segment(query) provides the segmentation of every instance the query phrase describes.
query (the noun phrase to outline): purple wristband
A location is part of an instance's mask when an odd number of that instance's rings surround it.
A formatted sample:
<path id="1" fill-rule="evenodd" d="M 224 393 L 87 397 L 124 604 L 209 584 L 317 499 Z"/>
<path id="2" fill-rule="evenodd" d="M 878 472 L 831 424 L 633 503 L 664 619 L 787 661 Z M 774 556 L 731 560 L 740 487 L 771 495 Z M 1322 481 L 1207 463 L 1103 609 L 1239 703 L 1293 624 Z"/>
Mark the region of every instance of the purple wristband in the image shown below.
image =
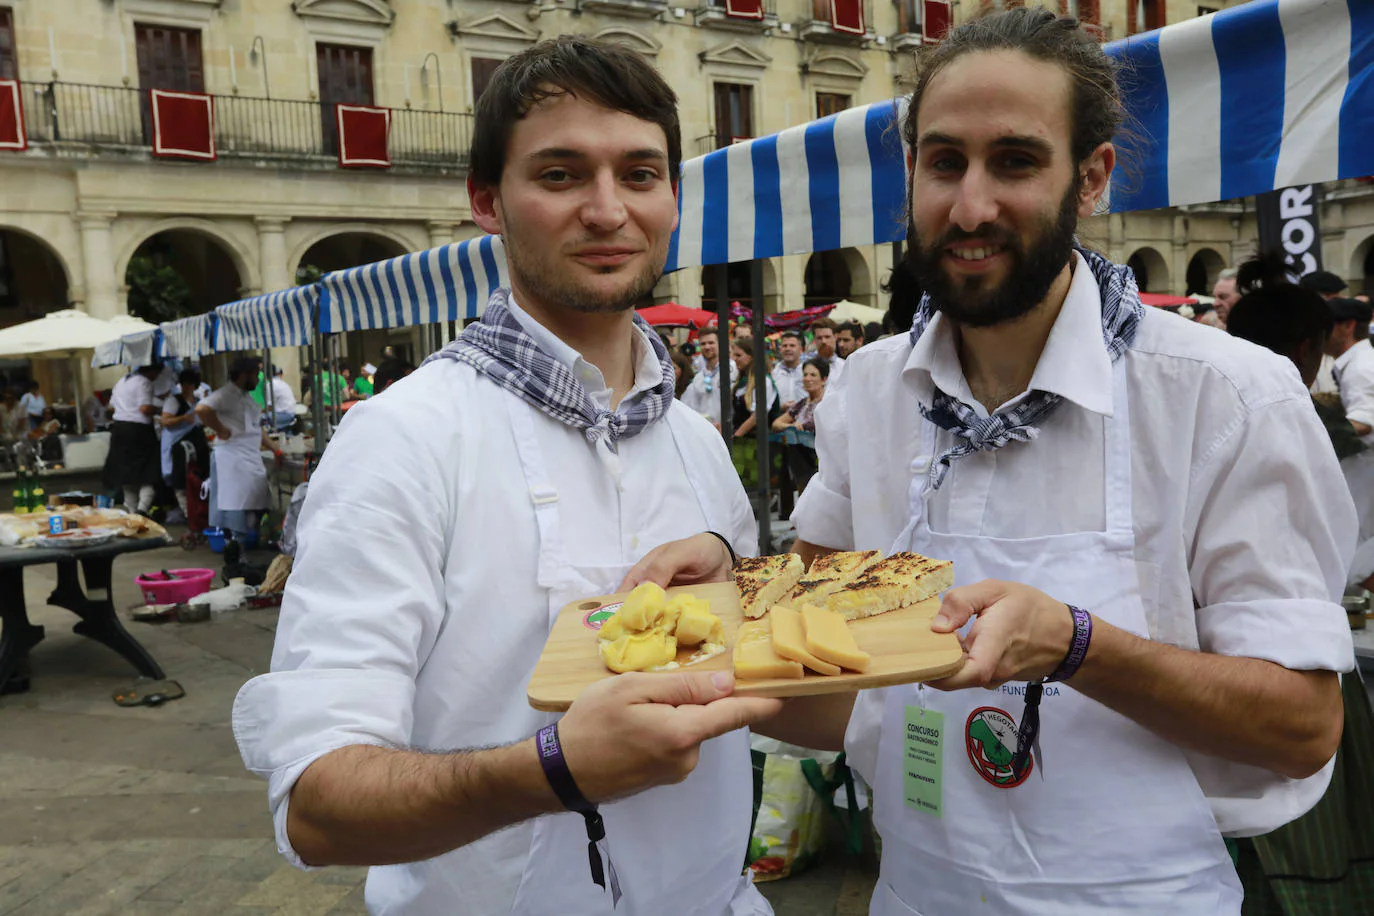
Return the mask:
<path id="1" fill-rule="evenodd" d="M 1066 655 L 1059 665 L 1044 681 L 1049 682 L 1065 681 L 1075 674 L 1085 659 L 1089 648 L 1092 632 L 1092 617 L 1088 611 L 1074 606 L 1068 606 L 1074 620 L 1074 632 L 1070 647 Z"/>
<path id="2" fill-rule="evenodd" d="M 536 740 L 542 768 L 551 787 L 565 808 L 583 815 L 587 833 L 589 865 L 592 879 L 597 886 L 605 888 L 605 873 L 597 845 L 605 836 L 604 824 L 596 806 L 587 800 L 575 783 L 562 752 L 556 723 L 542 729 L 537 733 Z M 611 871 L 613 896 L 617 902 L 621 893 L 612 866 Z"/>

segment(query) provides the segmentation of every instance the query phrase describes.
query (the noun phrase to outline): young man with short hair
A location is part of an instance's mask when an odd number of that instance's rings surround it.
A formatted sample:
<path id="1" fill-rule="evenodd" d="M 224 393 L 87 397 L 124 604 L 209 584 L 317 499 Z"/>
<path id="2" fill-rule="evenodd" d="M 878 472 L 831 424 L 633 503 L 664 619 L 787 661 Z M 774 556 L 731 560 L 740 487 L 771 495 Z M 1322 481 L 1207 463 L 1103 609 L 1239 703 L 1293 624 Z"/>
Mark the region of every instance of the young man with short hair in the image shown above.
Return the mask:
<path id="1" fill-rule="evenodd" d="M 804 350 L 804 344 L 800 333 L 791 329 L 781 332 L 778 343 L 779 359 L 770 372 L 782 407 L 786 409 L 807 395 L 802 383 L 803 377 L 802 355 Z"/>
<path id="2" fill-rule="evenodd" d="M 530 708 L 525 692 L 554 619 L 566 605 L 617 591 L 634 562 L 663 541 L 682 538 L 706 550 L 712 568 L 756 549 L 754 517 L 718 432 L 673 398 L 674 369 L 660 340 L 632 309 L 660 277 L 676 220 L 680 145 L 675 94 L 643 58 L 620 45 L 564 36 L 518 54 L 499 67 L 476 109 L 469 193 L 474 220 L 504 240 L 512 287 L 494 293 L 480 322 L 409 376 L 351 410 L 311 481 L 270 673 L 245 685 L 234 707 L 236 731 L 248 767 L 268 776 L 279 847 L 298 864 L 371 864 L 366 900 L 372 913 L 412 916 L 586 914 L 770 914 L 744 870 L 752 794 L 748 722 L 777 712 L 779 701 L 733 697 L 729 672 L 627 673 L 590 686 L 561 718 Z"/>
<path id="3" fill-rule="evenodd" d="M 846 359 L 865 344 L 865 333 L 862 325 L 854 321 L 848 321 L 840 324 L 837 329 L 835 347 L 838 354 L 841 358 Z"/>
<path id="4" fill-rule="evenodd" d="M 830 367 L 829 383 L 834 384 L 843 369 L 845 360 L 836 350 L 837 323 L 831 319 L 823 317 L 811 324 L 813 346 L 811 352 L 815 356 L 827 361 Z"/>
<path id="5" fill-rule="evenodd" d="M 702 361 L 693 378 L 692 382 L 682 396 L 682 403 L 709 421 L 719 431 L 721 423 L 721 403 L 720 388 L 722 384 L 733 385 L 737 375 L 736 367 L 730 359 L 720 360 L 718 337 L 715 326 L 709 326 L 702 331 L 698 340 L 699 354 Z M 722 366 L 728 381 L 721 382 Z"/>

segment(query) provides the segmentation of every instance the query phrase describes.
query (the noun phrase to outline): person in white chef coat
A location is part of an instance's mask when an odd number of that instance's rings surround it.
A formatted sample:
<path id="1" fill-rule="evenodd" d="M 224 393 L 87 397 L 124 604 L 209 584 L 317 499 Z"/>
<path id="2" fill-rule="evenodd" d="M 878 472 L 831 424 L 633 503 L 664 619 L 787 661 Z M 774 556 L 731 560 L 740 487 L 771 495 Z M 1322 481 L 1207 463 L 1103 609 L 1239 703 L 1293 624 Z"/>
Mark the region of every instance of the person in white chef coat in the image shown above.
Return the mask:
<path id="1" fill-rule="evenodd" d="M 212 499 L 210 520 L 212 525 L 230 529 L 242 540 L 249 540 L 256 532 L 262 514 L 270 504 L 269 486 L 261 452 L 275 450 L 260 424 L 262 410 L 250 394 L 258 385 L 261 373 L 259 360 L 249 357 L 240 357 L 230 366 L 228 382 L 214 391 L 195 406 L 195 415 L 204 426 L 214 431 L 218 440 L 211 452 Z"/>
<path id="2" fill-rule="evenodd" d="M 247 767 L 267 777 L 279 849 L 297 865 L 370 864 L 365 900 L 378 914 L 590 914 L 742 916 L 772 912 L 745 871 L 752 789 L 747 723 L 778 710 L 777 700 L 734 697 L 729 673 L 622 674 L 589 688 L 562 717 L 530 708 L 525 690 L 556 614 L 572 601 L 615 592 L 635 561 L 662 543 L 685 537 L 708 548 L 709 563 L 678 580 L 729 569 L 731 555 L 755 552 L 754 518 L 718 432 L 673 398 L 674 371 L 660 340 L 632 309 L 660 277 L 675 220 L 680 138 L 674 93 L 642 57 L 621 45 L 568 36 L 541 43 L 502 63 L 476 107 L 469 191 L 474 221 L 504 239 L 511 285 L 492 295 L 482 319 L 409 376 L 351 410 L 311 479 L 269 673 L 245 684 L 234 705 L 234 730 Z"/>
<path id="3" fill-rule="evenodd" d="M 1093 213 L 1113 172 L 1120 105 L 1111 65 L 1092 36 L 1046 10 L 1018 9 L 962 25 L 922 58 L 903 131 L 912 153 L 908 257 L 927 293 L 910 332 L 863 347 L 846 363 L 845 382 L 816 411 L 819 468 L 793 514 L 804 559 L 836 549 L 908 550 L 953 561 L 955 580 L 931 628 L 959 632 L 968 655 L 959 671 L 936 683 L 867 691 L 852 700 L 789 701 L 790 727 L 756 726 L 807 746 L 846 748 L 849 762 L 872 784 L 883 859 L 870 910 L 873 916 L 996 914 L 1235 916 L 1242 891 L 1222 837 L 1261 834 L 1302 814 L 1324 793 L 1343 725 L 1338 673 L 1353 668 L 1351 636 L 1339 599 L 1356 531 L 1355 514 L 1324 430 L 1292 362 L 1244 341 L 1142 306 L 1131 271 L 1075 244 L 1076 221 Z M 795 714 L 811 704 L 812 726 Z"/>

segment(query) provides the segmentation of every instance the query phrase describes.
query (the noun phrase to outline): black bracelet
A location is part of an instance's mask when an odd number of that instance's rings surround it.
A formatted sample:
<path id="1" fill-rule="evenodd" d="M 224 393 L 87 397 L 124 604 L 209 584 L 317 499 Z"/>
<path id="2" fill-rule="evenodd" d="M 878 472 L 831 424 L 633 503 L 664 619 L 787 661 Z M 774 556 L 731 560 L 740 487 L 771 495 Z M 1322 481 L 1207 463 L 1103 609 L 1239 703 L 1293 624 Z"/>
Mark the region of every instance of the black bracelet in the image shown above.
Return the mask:
<path id="1" fill-rule="evenodd" d="M 725 536 L 715 531 L 709 530 L 704 533 L 715 536 L 726 548 L 730 556 L 732 569 L 738 563 L 738 557 L 731 544 Z"/>
<path id="2" fill-rule="evenodd" d="M 587 833 L 589 862 L 593 883 L 605 889 L 605 874 L 596 843 L 605 838 L 604 824 L 596 806 L 583 795 L 572 776 L 562 752 L 556 723 L 539 730 L 536 740 L 542 768 L 551 787 L 565 808 L 581 814 L 584 818 Z"/>

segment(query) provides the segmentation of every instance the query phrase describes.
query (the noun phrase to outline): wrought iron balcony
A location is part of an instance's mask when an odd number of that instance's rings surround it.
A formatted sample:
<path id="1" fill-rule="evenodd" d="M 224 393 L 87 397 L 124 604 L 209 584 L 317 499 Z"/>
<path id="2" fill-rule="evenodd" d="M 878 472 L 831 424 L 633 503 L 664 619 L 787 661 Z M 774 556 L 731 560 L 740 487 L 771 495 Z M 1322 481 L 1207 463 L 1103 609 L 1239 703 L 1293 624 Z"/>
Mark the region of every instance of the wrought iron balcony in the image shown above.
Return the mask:
<path id="1" fill-rule="evenodd" d="M 776 0 L 762 0 L 760 5 L 762 17 L 758 19 L 732 17 L 727 14 L 727 0 L 699 0 L 700 4 L 695 11 L 695 21 L 698 26 L 756 34 L 760 32 L 777 28 L 779 24 Z"/>
<path id="2" fill-rule="evenodd" d="M 27 137 L 31 146 L 49 147 L 65 155 L 76 153 L 136 153 L 152 148 L 152 127 L 147 91 L 135 88 L 56 82 L 22 84 Z M 315 102 L 213 94 L 215 142 L 219 156 L 226 159 L 269 159 L 326 165 L 337 161 L 337 130 L 333 106 Z M 472 115 L 411 109 L 390 109 L 389 153 L 393 165 L 429 168 L 466 168 L 470 150 Z"/>
<path id="3" fill-rule="evenodd" d="M 798 22 L 797 37 L 804 41 L 849 45 L 864 44 L 873 40 L 876 36 L 873 30 L 873 0 L 862 0 L 864 34 L 859 34 L 835 29 L 832 24 L 832 0 L 811 0 L 811 16 Z"/>

